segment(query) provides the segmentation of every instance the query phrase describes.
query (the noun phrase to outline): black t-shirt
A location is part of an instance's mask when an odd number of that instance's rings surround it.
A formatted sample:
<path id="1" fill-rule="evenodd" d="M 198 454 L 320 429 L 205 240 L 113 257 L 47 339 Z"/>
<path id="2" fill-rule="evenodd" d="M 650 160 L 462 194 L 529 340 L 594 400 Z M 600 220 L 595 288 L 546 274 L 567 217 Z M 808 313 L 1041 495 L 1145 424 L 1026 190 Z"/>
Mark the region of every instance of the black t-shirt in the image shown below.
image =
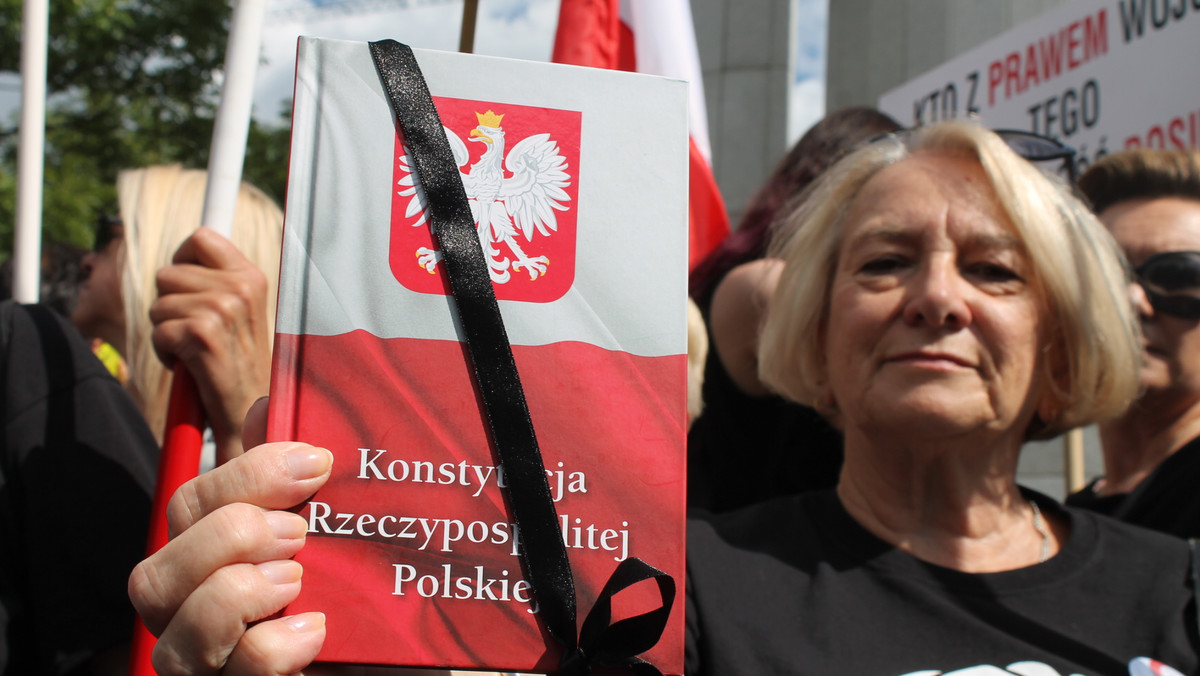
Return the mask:
<path id="1" fill-rule="evenodd" d="M 156 441 L 132 401 L 66 321 L 44 307 L 0 304 L 0 366 L 3 370 L 3 435 L 0 448 L 0 631 L 0 674 L 65 674 L 82 672 L 91 657 L 130 638 L 134 616 L 126 591 L 129 572 L 143 556 L 158 453 Z"/>
<path id="2" fill-rule="evenodd" d="M 1102 496 L 1095 494 L 1095 482 L 1067 498 L 1066 504 L 1101 513 L 1126 522 L 1184 538 L 1200 538 L 1200 438 L 1196 438 L 1166 458 L 1130 493 Z"/>
<path id="3" fill-rule="evenodd" d="M 688 537 L 687 673 L 691 676 L 710 674 L 846 674 L 884 676 L 948 674 L 1045 676 L 1175 673 L 1137 670 L 1157 660 L 1184 674 L 1196 673 L 1198 666 L 1195 615 L 1187 543 L 1084 512 L 1060 508 L 1045 496 L 1035 496 L 1043 511 L 1064 514 L 1072 531 L 1061 551 L 1049 561 L 1022 569 L 991 574 L 968 574 L 923 562 L 879 540 L 851 518 L 832 491 L 781 499 L 737 512 L 690 521 Z"/>

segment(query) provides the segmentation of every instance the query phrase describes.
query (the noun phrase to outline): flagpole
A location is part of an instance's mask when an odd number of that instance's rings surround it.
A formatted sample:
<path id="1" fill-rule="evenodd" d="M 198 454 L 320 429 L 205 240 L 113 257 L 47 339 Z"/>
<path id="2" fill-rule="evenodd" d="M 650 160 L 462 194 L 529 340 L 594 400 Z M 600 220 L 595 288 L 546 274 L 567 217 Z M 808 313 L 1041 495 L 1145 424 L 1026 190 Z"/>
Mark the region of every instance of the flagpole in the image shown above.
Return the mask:
<path id="1" fill-rule="evenodd" d="M 461 32 L 460 33 L 459 53 L 473 53 L 474 49 L 474 39 L 475 35 L 478 10 L 478 0 L 464 0 L 464 7 Z"/>
<path id="2" fill-rule="evenodd" d="M 1085 472 L 1083 431 L 1079 428 L 1075 428 L 1063 435 L 1064 475 L 1066 495 L 1069 495 L 1082 489 L 1086 481 Z"/>
<path id="3" fill-rule="evenodd" d="M 232 236 L 233 220 L 240 185 L 251 113 L 254 77 L 257 69 L 265 9 L 265 0 L 239 0 L 234 7 L 227 47 L 221 99 L 215 120 L 201 223 L 228 238 Z M 201 450 L 204 415 L 194 380 L 180 362 L 175 366 L 157 485 L 153 502 L 147 548 L 148 554 L 160 549 L 168 541 L 167 504 L 172 494 L 184 483 L 198 474 Z M 153 676 L 152 656 L 155 639 L 139 620 L 135 629 L 130 669 L 132 676 Z"/>
<path id="4" fill-rule="evenodd" d="M 42 210 L 44 171 L 45 114 L 46 94 L 49 0 L 24 0 L 23 9 L 21 68 L 22 83 L 21 118 L 18 141 L 18 186 L 16 204 L 16 224 L 13 251 L 14 264 L 13 297 L 21 303 L 36 303 L 40 299 Z"/>
<path id="5" fill-rule="evenodd" d="M 265 0 L 239 0 L 233 11 L 229 41 L 226 54 L 226 79 L 223 86 L 221 102 L 215 119 L 202 219 L 201 224 L 215 230 L 227 238 L 231 237 L 237 196 L 240 187 L 251 114 L 255 74 L 257 70 L 265 11 Z"/>

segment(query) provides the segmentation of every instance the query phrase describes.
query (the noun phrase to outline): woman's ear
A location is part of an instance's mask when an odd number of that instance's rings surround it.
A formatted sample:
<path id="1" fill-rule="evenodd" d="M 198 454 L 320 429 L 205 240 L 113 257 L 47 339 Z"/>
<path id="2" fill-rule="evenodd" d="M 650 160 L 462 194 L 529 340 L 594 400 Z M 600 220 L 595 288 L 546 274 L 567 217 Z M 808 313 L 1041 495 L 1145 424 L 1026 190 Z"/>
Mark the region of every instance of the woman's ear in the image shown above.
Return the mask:
<path id="1" fill-rule="evenodd" d="M 828 423 L 840 432 L 844 432 L 843 418 L 836 401 L 830 396 L 828 402 L 817 408 L 817 412 L 822 415 Z"/>
<path id="2" fill-rule="evenodd" d="M 1037 407 L 1036 412 L 1037 417 L 1043 422 L 1046 427 L 1055 427 L 1062 412 L 1062 404 L 1054 391 L 1050 391 L 1043 396 Z"/>
<path id="3" fill-rule="evenodd" d="M 840 430 L 842 429 L 840 411 L 837 400 L 827 380 L 823 379 L 818 385 L 820 389 L 816 399 L 812 404 L 813 408 L 834 426 Z"/>

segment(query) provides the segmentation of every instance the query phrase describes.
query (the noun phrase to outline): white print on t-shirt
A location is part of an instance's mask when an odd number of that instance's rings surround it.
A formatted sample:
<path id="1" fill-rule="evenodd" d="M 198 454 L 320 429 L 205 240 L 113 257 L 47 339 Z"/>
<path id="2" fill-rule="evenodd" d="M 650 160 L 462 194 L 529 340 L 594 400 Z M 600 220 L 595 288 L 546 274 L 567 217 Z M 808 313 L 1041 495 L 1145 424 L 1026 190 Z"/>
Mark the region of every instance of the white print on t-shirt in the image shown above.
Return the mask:
<path id="1" fill-rule="evenodd" d="M 1143 657 L 1133 659 L 1129 664 L 1129 671 L 1131 676 L 1182 676 L 1179 671 L 1158 661 Z"/>
<path id="2" fill-rule="evenodd" d="M 1008 665 L 1005 669 L 988 665 L 975 666 L 950 672 L 931 670 L 911 672 L 902 676 L 1013 676 L 1064 676 L 1053 668 L 1041 662 L 1020 662 Z M 1181 672 L 1156 660 L 1139 656 L 1128 663 L 1130 676 L 1182 676 Z M 1071 674 L 1068 676 L 1083 676 L 1080 674 Z"/>

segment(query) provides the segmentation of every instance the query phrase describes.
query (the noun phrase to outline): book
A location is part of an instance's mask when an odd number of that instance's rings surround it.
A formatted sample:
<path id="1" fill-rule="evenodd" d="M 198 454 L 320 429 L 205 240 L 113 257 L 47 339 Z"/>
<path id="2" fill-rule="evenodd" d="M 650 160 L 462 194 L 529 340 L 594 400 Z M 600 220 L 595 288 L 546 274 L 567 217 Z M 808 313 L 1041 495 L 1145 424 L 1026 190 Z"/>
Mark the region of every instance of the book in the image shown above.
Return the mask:
<path id="1" fill-rule="evenodd" d="M 300 440 L 328 448 L 335 456 L 332 478 L 299 512 L 309 520 L 308 544 L 296 558 L 304 565 L 303 591 L 287 613 L 320 610 L 327 615 L 327 636 L 320 661 L 546 673 L 557 666 L 561 648 L 547 633 L 521 564 L 522 538 L 506 503 L 504 467 L 496 459 L 437 246 L 424 215 L 422 190 L 366 43 L 303 37 L 299 43 L 282 266 L 268 429 L 271 440 Z M 467 193 L 538 441 L 578 597 L 579 624 L 619 562 L 634 556 L 672 576 L 681 591 L 684 579 L 686 394 L 687 134 L 686 83 L 653 76 L 413 49 L 444 126 Z M 641 656 L 667 674 L 683 673 L 683 593 L 679 593 L 658 644 Z M 642 584 L 616 596 L 617 616 L 653 609 L 656 597 Z"/>

